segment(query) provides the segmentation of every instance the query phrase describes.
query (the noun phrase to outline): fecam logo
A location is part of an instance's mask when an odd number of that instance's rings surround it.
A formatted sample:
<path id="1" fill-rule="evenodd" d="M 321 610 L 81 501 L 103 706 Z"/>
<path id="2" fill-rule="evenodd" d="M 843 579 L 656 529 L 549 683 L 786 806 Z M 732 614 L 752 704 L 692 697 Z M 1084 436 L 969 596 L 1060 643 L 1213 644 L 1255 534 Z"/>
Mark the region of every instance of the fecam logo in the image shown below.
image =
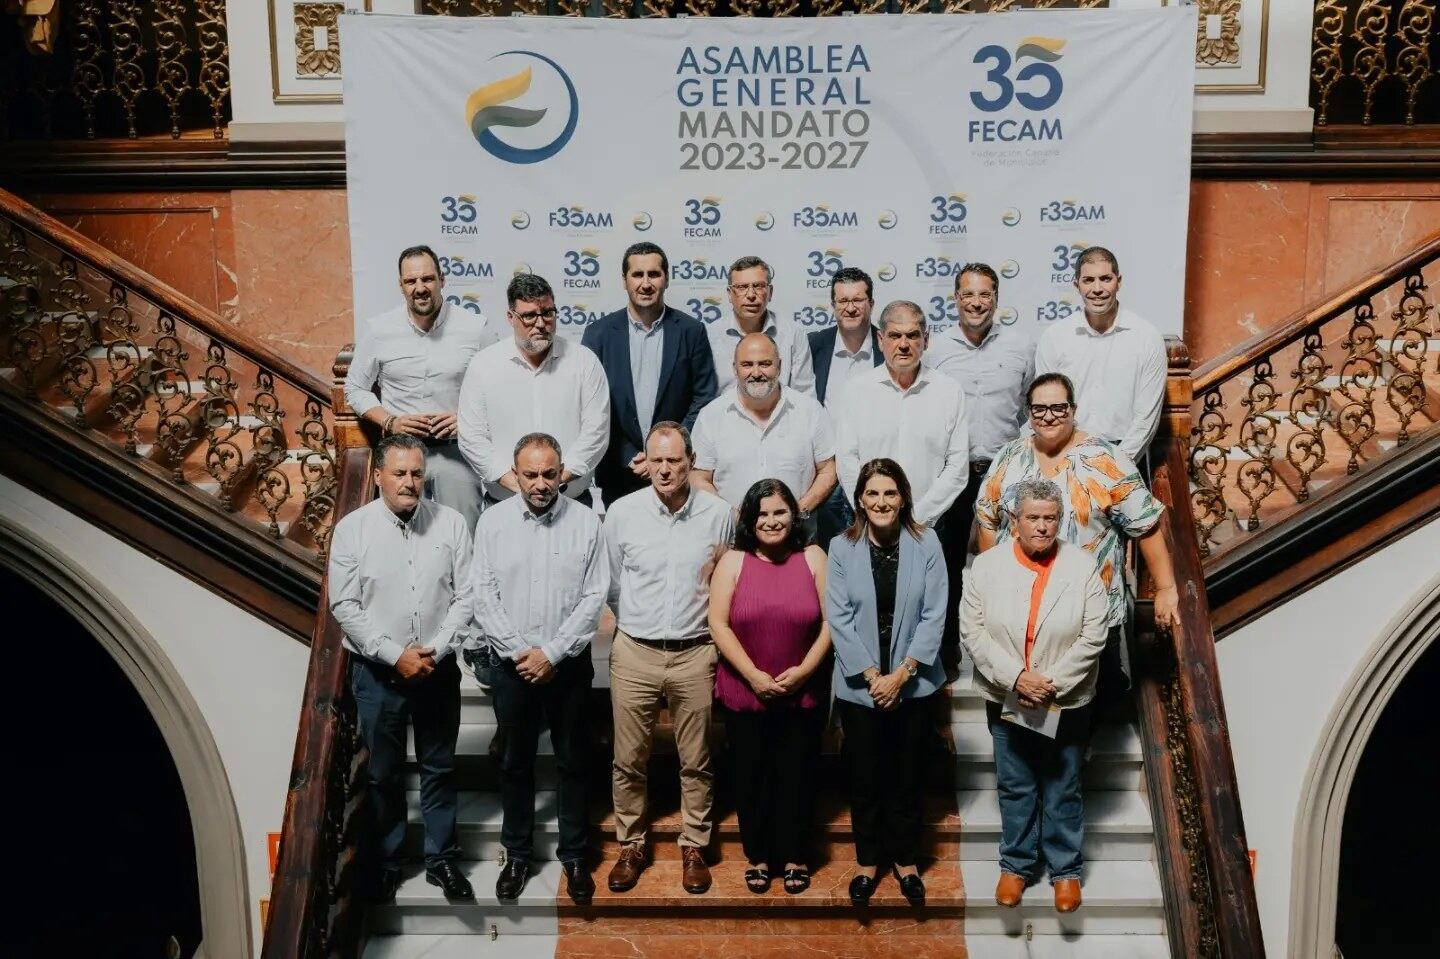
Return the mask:
<path id="1" fill-rule="evenodd" d="M 958 260 L 953 260 L 947 256 L 923 258 L 916 263 L 914 273 L 915 278 L 934 279 L 951 278 L 958 274 L 964 262 Z"/>
<path id="2" fill-rule="evenodd" d="M 792 226 L 796 229 L 822 233 L 846 229 L 854 229 L 859 227 L 858 214 L 853 211 L 834 210 L 826 204 L 805 205 L 791 214 Z"/>
<path id="3" fill-rule="evenodd" d="M 828 289 L 830 285 L 830 277 L 843 267 L 843 249 L 829 248 L 822 251 L 810 251 L 805 255 L 808 261 L 806 287 Z"/>
<path id="4" fill-rule="evenodd" d="M 1036 320 L 1044 322 L 1051 322 L 1064 319 L 1081 308 L 1067 297 L 1059 300 L 1053 300 L 1042 303 L 1036 307 Z"/>
<path id="5" fill-rule="evenodd" d="M 1053 249 L 1054 259 L 1050 265 L 1052 271 L 1051 282 L 1057 284 L 1063 284 L 1072 282 L 1080 254 L 1091 245 L 1085 241 L 1081 241 L 1068 244 L 1057 244 Z"/>
<path id="6" fill-rule="evenodd" d="M 965 234 L 967 230 L 965 222 L 968 214 L 967 195 L 962 193 L 952 193 L 948 195 L 938 195 L 930 197 L 929 203 L 932 208 L 929 217 L 929 235 L 950 235 Z"/>
<path id="7" fill-rule="evenodd" d="M 463 194 L 456 196 L 441 196 L 441 233 L 450 235 L 471 236 L 478 235 L 478 228 L 475 222 L 478 216 L 477 197 L 469 194 Z"/>
<path id="8" fill-rule="evenodd" d="M 722 220 L 721 199 L 712 195 L 701 198 L 689 198 L 684 201 L 683 234 L 688 238 L 703 238 L 716 239 L 721 237 L 722 233 L 720 225 Z"/>
<path id="9" fill-rule="evenodd" d="M 998 268 L 999 275 L 1007 279 L 1012 279 L 1018 275 L 1020 271 L 1019 263 L 1012 259 L 1003 261 Z"/>
<path id="10" fill-rule="evenodd" d="M 821 328 L 828 327 L 834 324 L 834 317 L 828 306 L 822 305 L 815 306 L 805 306 L 793 312 L 792 317 L 793 321 L 802 327 Z"/>
<path id="11" fill-rule="evenodd" d="M 1042 205 L 1039 212 L 1040 222 L 1063 223 L 1096 222 L 1105 220 L 1105 209 L 1103 204 L 1085 204 L 1074 199 L 1051 200 Z"/>
<path id="12" fill-rule="evenodd" d="M 893 281 L 897 275 L 897 269 L 893 263 L 885 263 L 877 271 L 877 275 L 879 279 L 885 282 Z"/>
<path id="13" fill-rule="evenodd" d="M 541 124 L 550 112 L 551 106 L 512 106 L 510 102 L 524 97 L 531 90 L 533 66 L 527 65 L 515 73 L 502 77 L 472 92 L 465 103 L 465 115 L 472 133 L 481 147 L 497 159 L 513 164 L 531 164 L 545 160 L 559 153 L 571 139 L 577 126 L 579 111 L 578 97 L 573 83 L 567 73 L 554 61 L 540 53 L 522 50 L 513 50 L 498 54 L 490 59 L 525 58 L 539 62 L 549 68 L 563 85 L 567 101 L 563 128 L 547 143 L 530 147 L 517 146 L 500 139 L 492 128 L 530 128 Z M 556 86 L 552 80 L 547 86 Z"/>
<path id="14" fill-rule="evenodd" d="M 598 311 L 590 311 L 584 303 L 576 303 L 572 305 L 557 305 L 557 324 L 561 326 L 574 326 L 583 327 L 598 320 L 601 315 Z"/>
<path id="15" fill-rule="evenodd" d="M 712 264 L 703 258 L 677 260 L 671 263 L 671 279 L 690 283 L 715 281 L 722 282 L 727 281 L 727 267 L 720 264 Z"/>
<path id="16" fill-rule="evenodd" d="M 510 222 L 513 227 L 518 230 L 524 230 L 528 228 L 531 222 L 529 214 L 524 211 L 516 211 L 511 215 Z"/>
<path id="17" fill-rule="evenodd" d="M 462 296 L 451 294 L 445 297 L 446 302 L 450 305 L 478 315 L 482 313 L 479 294 L 467 293 Z"/>
<path id="18" fill-rule="evenodd" d="M 878 223 L 881 229 L 888 230 L 894 229 L 898 224 L 898 215 L 892 210 L 883 210 L 879 216 Z"/>
<path id="19" fill-rule="evenodd" d="M 470 260 L 460 256 L 446 256 L 442 255 L 438 257 L 441 276 L 461 280 L 485 280 L 494 278 L 493 263 Z"/>
<path id="20" fill-rule="evenodd" d="M 613 214 L 607 211 L 588 210 L 577 204 L 561 205 L 548 213 L 548 222 L 552 228 L 571 231 L 585 231 L 608 230 L 613 228 L 614 222 Z"/>
<path id="21" fill-rule="evenodd" d="M 774 228 L 775 222 L 773 215 L 769 211 L 765 211 L 756 216 L 755 225 L 757 229 L 763 232 L 767 232 Z"/>
<path id="22" fill-rule="evenodd" d="M 1008 227 L 1013 227 L 1018 225 L 1022 219 L 1021 211 L 1015 207 L 1009 207 L 1002 213 L 1001 220 L 1004 225 Z"/>
<path id="23" fill-rule="evenodd" d="M 1028 36 L 1019 41 L 1013 53 L 1002 46 L 994 44 L 982 47 L 976 52 L 973 62 L 987 67 L 982 88 L 970 92 L 970 99 L 975 108 L 985 113 L 996 113 L 1007 109 L 1013 103 L 1027 111 L 1036 112 L 1049 110 L 1057 104 L 1063 92 L 1063 78 L 1057 66 L 1067 41 L 1063 38 Z M 1060 119 L 1022 117 L 1016 118 L 970 120 L 966 126 L 970 142 L 1000 142 L 1062 140 L 1063 136 Z"/>
<path id="24" fill-rule="evenodd" d="M 599 251 L 595 249 L 565 250 L 562 286 L 571 289 L 599 289 L 601 282 L 598 275 L 600 271 Z"/>
<path id="25" fill-rule="evenodd" d="M 716 322 L 721 318 L 722 314 L 721 300 L 717 297 L 691 298 L 686 301 L 686 307 L 694 318 L 708 324 Z"/>
<path id="26" fill-rule="evenodd" d="M 653 217 L 649 212 L 643 211 L 636 215 L 632 220 L 632 225 L 637 231 L 644 232 L 650 230 L 653 225 Z"/>

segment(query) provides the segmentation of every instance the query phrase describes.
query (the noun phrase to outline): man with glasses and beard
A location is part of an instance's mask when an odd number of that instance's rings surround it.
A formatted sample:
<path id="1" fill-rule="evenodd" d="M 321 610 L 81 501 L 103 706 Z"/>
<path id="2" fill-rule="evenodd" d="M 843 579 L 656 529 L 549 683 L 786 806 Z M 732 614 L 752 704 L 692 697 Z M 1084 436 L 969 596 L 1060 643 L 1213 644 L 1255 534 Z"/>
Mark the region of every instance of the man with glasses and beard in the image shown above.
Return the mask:
<path id="1" fill-rule="evenodd" d="M 608 384 L 599 359 L 588 348 L 555 336 L 557 312 L 550 283 L 536 274 L 516 273 L 507 289 L 507 318 L 515 335 L 480 352 L 470 361 L 460 390 L 458 428 L 460 450 L 482 482 L 487 505 L 508 498 L 521 489 L 509 453 L 522 435 L 542 431 L 554 437 L 567 453 L 558 484 L 562 493 L 589 505 L 591 477 L 609 443 L 610 403 Z"/>
<path id="2" fill-rule="evenodd" d="M 776 344 L 784 369 L 782 382 L 788 389 L 815 395 L 814 373 L 810 363 L 807 339 L 798 325 L 789 317 L 777 314 L 769 308 L 774 289 L 773 270 L 764 260 L 756 256 L 745 256 L 736 260 L 728 270 L 728 294 L 733 314 L 707 326 L 717 379 L 717 390 L 722 393 L 734 384 L 733 361 L 739 342 L 749 334 L 760 332 L 769 336 Z"/>
<path id="3" fill-rule="evenodd" d="M 446 302 L 436 253 L 425 245 L 403 249 L 398 258 L 399 284 L 405 304 L 362 323 L 344 385 L 345 400 L 357 416 L 376 424 L 384 435 L 406 435 L 418 438 L 427 447 L 426 496 L 460 512 L 471 531 L 482 505 L 480 487 L 456 444 L 458 399 L 465 369 L 475 354 L 504 337 L 486 317 L 451 308 Z"/>
<path id="4" fill-rule="evenodd" d="M 835 443 L 829 419 L 823 407 L 808 394 L 781 384 L 785 373 L 777 342 L 761 331 L 740 338 L 731 361 L 734 384 L 700 412 L 694 433 L 695 469 L 691 479 L 698 488 L 715 492 L 737 510 L 750 487 L 759 479 L 776 478 L 798 493 L 798 501 L 808 543 L 814 540 L 816 528 L 812 513 L 824 503 L 836 483 Z"/>
<path id="5" fill-rule="evenodd" d="M 588 705 L 593 676 L 591 645 L 609 589 L 609 568 L 599 517 L 587 507 L 559 494 L 566 468 L 555 437 L 534 431 L 517 439 L 508 472 L 520 494 L 486 510 L 477 525 L 473 561 L 475 620 L 499 662 L 491 675 L 496 719 L 505 740 L 501 761 L 502 840 L 506 861 L 496 883 L 496 898 L 512 903 L 519 897 L 530 875 L 535 813 L 535 763 L 541 724 L 549 727 L 557 766 L 558 848 L 569 896 L 576 904 L 588 904 L 595 890 L 587 859 L 588 811 L 586 789 L 590 743 Z"/>

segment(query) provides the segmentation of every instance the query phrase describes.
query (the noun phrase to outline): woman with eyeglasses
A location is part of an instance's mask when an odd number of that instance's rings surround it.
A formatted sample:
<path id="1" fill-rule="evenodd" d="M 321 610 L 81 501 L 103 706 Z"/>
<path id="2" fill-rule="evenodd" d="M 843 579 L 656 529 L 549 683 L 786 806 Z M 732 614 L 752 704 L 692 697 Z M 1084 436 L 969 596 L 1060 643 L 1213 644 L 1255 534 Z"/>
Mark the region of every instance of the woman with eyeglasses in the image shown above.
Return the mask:
<path id="1" fill-rule="evenodd" d="M 1115 445 L 1075 429 L 1075 391 L 1070 379 L 1059 372 L 1038 375 L 1028 387 L 1027 400 L 1033 433 L 1010 442 L 995 457 L 982 482 L 975 510 L 980 552 L 1014 536 L 1017 486 L 1025 480 L 1051 480 L 1060 488 L 1063 508 L 1058 538 L 1083 548 L 1094 558 L 1107 592 L 1109 638 L 1101 658 L 1096 705 L 1097 715 L 1128 689 L 1128 663 L 1120 633 L 1126 614 L 1124 540 L 1135 539 L 1155 582 L 1154 613 L 1157 626 L 1167 629 L 1175 620 L 1179 598 L 1173 568 L 1160 524 L 1164 507 L 1150 492 L 1133 461 Z"/>
<path id="2" fill-rule="evenodd" d="M 815 773 L 828 702 L 830 640 L 820 598 L 825 595 L 826 557 L 820 546 L 806 546 L 794 493 L 779 479 L 762 479 L 751 486 L 740 505 L 733 548 L 721 557 L 712 576 L 709 615 L 711 635 L 721 657 L 716 673 L 715 693 L 735 761 L 735 792 L 742 847 L 749 864 L 744 877 L 747 888 L 758 895 L 769 891 L 774 871 L 783 867 L 783 889 L 793 895 L 809 888 Z"/>
<path id="3" fill-rule="evenodd" d="M 891 865 L 903 896 L 914 906 L 925 903 L 925 888 L 917 867 L 922 841 L 924 751 L 933 729 L 934 697 L 946 680 L 940 654 L 948 591 L 947 571 L 938 534 L 914 521 L 911 487 L 901 467 L 891 459 L 878 457 L 861 466 L 854 491 L 857 510 L 852 526 L 831 541 L 826 592 L 826 610 L 836 657 L 833 688 L 844 733 L 843 750 L 849 779 L 857 868 L 848 888 L 852 905 L 864 906 L 875 893 L 880 865 Z"/>

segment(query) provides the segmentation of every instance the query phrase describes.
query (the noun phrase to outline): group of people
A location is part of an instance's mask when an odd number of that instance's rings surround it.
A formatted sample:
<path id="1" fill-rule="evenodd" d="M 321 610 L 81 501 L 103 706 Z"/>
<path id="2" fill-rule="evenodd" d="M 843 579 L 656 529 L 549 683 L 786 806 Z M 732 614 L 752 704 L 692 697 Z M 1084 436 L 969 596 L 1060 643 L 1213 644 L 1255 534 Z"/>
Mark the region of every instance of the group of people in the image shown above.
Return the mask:
<path id="1" fill-rule="evenodd" d="M 1079 255 L 1075 279 L 1084 311 L 1045 330 L 1038 342 L 995 322 L 1000 278 L 985 263 L 966 264 L 955 277 L 959 323 L 932 336 L 919 305 L 898 299 L 874 316 L 873 282 L 861 269 L 841 268 L 831 280 L 835 327 L 806 336 L 769 308 L 775 279 L 762 259 L 744 256 L 729 268 L 731 315 L 708 326 L 665 304 L 669 261 L 656 244 L 635 243 L 621 261 L 628 304 L 587 328 L 579 345 L 557 336 L 554 294 L 543 277 L 518 273 L 507 287 L 508 336 L 473 314 L 446 307 L 437 257 L 425 246 L 402 251 L 398 264 L 403 306 L 364 325 L 344 387 L 349 406 L 385 434 L 374 453 L 378 499 L 340 519 L 330 547 L 329 600 L 350 652 L 353 698 L 370 759 L 374 896 L 394 897 L 406 818 L 403 778 L 408 727 L 413 727 L 428 880 L 459 900 L 474 894 L 457 865 L 455 759 L 462 659 L 494 695 L 505 856 L 495 895 L 514 901 L 530 878 L 535 812 L 535 764 L 541 727 L 550 729 L 558 781 L 558 855 L 572 900 L 589 903 L 595 887 L 587 852 L 592 642 L 607 604 L 617 624 L 609 658 L 613 728 L 612 802 L 619 852 L 606 880 L 612 892 L 632 890 L 650 861 L 646 834 L 649 755 L 662 703 L 672 719 L 680 769 L 682 885 L 690 894 L 708 891 L 714 784 L 711 718 L 722 718 L 733 761 L 733 790 L 751 892 L 809 888 L 816 760 L 832 709 L 842 729 L 857 861 L 849 896 L 863 906 L 889 866 L 907 900 L 922 904 L 923 782 L 936 702 L 968 651 L 993 740 L 1002 829 L 997 902 L 1011 907 L 1048 872 L 1057 910 L 1079 907 L 1083 824 L 1080 770 L 1094 712 L 1126 689 L 1124 543 L 1133 537 L 1156 578 L 1155 620 L 1165 627 L 1179 603 L 1155 501 L 1135 467 L 1157 427 L 1167 365 L 1162 337 L 1120 302 L 1117 258 L 1098 246 Z"/>

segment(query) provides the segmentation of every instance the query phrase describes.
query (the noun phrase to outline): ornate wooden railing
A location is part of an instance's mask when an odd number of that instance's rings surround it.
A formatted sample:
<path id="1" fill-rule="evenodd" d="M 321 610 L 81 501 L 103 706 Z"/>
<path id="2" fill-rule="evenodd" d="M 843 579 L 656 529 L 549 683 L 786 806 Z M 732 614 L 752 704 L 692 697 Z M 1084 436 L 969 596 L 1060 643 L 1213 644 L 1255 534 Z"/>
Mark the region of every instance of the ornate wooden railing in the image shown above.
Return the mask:
<path id="1" fill-rule="evenodd" d="M 1440 234 L 1436 234 L 1412 253 L 1203 365 L 1194 375 L 1193 437 L 1188 469 L 1198 545 L 1209 566 L 1232 552 L 1249 548 L 1323 490 L 1329 493 L 1359 481 L 1386 455 L 1432 433 L 1440 416 L 1440 377 L 1435 364 L 1440 351 L 1432 289 L 1440 276 Z"/>
<path id="2" fill-rule="evenodd" d="M 262 955 L 265 959 L 324 959 L 357 955 L 364 907 L 357 880 L 359 873 L 359 832 L 363 825 L 365 751 L 361 744 L 348 679 L 349 655 L 342 645 L 343 631 L 329 611 L 326 591 L 322 586 L 301 712 Z M 334 400 L 339 457 L 339 487 L 335 513 L 338 518 L 372 499 L 371 448 L 343 397 L 343 381 L 350 360 L 348 347 L 335 363 Z"/>
<path id="3" fill-rule="evenodd" d="M 1315 0 L 1311 63 L 1311 102 L 1318 126 L 1337 124 L 1432 124 L 1440 122 L 1440 81 L 1435 78 L 1434 66 L 1440 65 L 1440 31 L 1437 27 L 1435 0 Z"/>
<path id="4" fill-rule="evenodd" d="M 1203 569 L 1190 504 L 1187 472 L 1191 398 L 1188 355 L 1181 341 L 1171 338 L 1165 421 L 1150 451 L 1153 492 L 1167 506 L 1162 529 L 1172 557 L 1180 598 L 1179 623 L 1166 633 L 1155 630 L 1148 602 L 1140 603 L 1133 670 L 1145 769 L 1166 906 L 1171 954 L 1179 959 L 1263 959 L 1264 950 L 1217 667 Z M 1152 595 L 1146 570 L 1141 568 L 1141 595 Z"/>
<path id="5" fill-rule="evenodd" d="M 73 440 L 185 501 L 189 510 L 207 516 L 209 536 L 217 529 L 251 542 L 250 553 L 268 555 L 310 583 L 309 609 L 328 545 L 335 492 L 335 454 L 329 385 L 230 323 L 7 192 L 0 190 L 0 392 L 55 429 L 68 429 Z"/>

